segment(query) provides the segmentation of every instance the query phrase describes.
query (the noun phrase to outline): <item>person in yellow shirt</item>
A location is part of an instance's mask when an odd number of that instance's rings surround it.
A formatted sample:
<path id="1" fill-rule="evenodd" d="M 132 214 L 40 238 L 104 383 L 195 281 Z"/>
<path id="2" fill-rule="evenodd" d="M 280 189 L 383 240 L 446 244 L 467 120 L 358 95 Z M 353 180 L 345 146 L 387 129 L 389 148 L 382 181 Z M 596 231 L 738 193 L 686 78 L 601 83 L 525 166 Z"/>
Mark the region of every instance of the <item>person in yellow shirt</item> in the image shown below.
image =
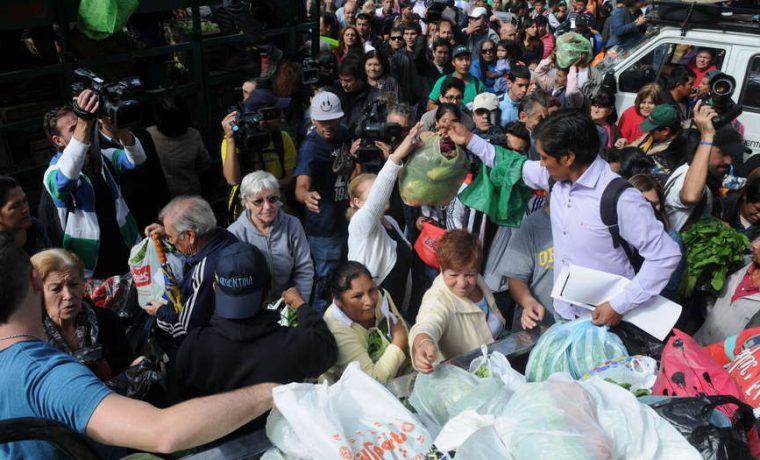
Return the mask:
<path id="1" fill-rule="evenodd" d="M 375 283 L 368 269 L 358 261 L 348 261 L 332 273 L 330 283 L 333 302 L 326 311 L 323 318 L 334 337 L 338 348 L 338 357 L 335 365 L 324 375 L 334 381 L 338 379 L 347 365 L 357 360 L 362 370 L 379 382 L 384 384 L 406 370 L 410 370 L 407 349 L 407 326 L 387 292 L 381 292 Z"/>
<path id="2" fill-rule="evenodd" d="M 435 363 L 475 350 L 482 345 L 492 343 L 504 330 L 505 320 L 497 308 L 492 294 L 479 273 L 483 258 L 482 249 L 478 237 L 464 230 L 454 230 L 444 235 L 439 244 L 438 253 L 440 273 L 424 296 L 414 325 L 409 332 L 409 343 L 413 367 L 422 373 L 431 373 Z"/>
<path id="3" fill-rule="evenodd" d="M 257 88 L 243 101 L 242 108 L 244 113 L 260 113 L 263 119 L 258 126 L 262 133 L 269 135 L 269 143 L 265 146 L 253 145 L 248 148 L 238 145 L 239 139 L 236 139 L 235 120 L 238 115 L 237 111 L 229 113 L 222 122 L 224 136 L 221 146 L 221 154 L 224 178 L 231 187 L 227 202 L 230 222 L 234 221 L 242 211 L 239 198 L 239 184 L 245 175 L 256 170 L 264 170 L 277 177 L 283 197 L 293 188 L 294 182 L 293 172 L 296 166 L 297 152 L 294 142 L 288 133 L 280 129 L 280 118 L 281 110 L 289 106 L 291 99 L 278 97 L 271 90 Z"/>

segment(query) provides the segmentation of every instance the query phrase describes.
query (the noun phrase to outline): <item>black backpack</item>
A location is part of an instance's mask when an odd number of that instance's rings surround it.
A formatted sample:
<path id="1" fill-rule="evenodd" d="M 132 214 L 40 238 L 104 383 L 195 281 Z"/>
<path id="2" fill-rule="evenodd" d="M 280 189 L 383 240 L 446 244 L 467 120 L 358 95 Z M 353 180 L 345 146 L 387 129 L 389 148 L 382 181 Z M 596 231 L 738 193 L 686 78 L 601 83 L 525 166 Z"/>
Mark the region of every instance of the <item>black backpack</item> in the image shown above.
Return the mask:
<path id="1" fill-rule="evenodd" d="M 637 274 L 644 260 L 636 249 L 623 239 L 619 231 L 617 205 L 619 199 L 624 190 L 633 186 L 624 177 L 617 177 L 608 184 L 603 192 L 600 204 L 600 214 L 602 221 L 607 227 L 613 241 L 613 247 L 617 248 L 621 246 L 635 271 Z"/>
<path id="2" fill-rule="evenodd" d="M 619 231 L 618 221 L 617 204 L 622 193 L 628 188 L 632 187 L 628 180 L 622 177 L 617 177 L 608 184 L 603 192 L 600 203 L 600 216 L 603 223 L 607 227 L 612 239 L 614 248 L 622 247 L 635 272 L 638 273 L 644 260 L 635 248 L 622 238 Z M 549 189 L 551 190 L 556 182 L 554 179 L 550 178 L 549 183 Z"/>

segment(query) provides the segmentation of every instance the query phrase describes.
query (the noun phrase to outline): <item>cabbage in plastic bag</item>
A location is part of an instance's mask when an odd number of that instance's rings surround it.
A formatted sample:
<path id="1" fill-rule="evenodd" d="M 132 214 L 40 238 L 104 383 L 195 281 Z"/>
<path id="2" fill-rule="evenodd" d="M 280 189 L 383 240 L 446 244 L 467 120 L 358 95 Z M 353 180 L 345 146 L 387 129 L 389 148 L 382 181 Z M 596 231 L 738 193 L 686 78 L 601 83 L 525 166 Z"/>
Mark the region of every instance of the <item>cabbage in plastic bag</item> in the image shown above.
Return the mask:
<path id="1" fill-rule="evenodd" d="M 567 68 L 572 65 L 585 53 L 586 59 L 583 64 L 588 64 L 594 57 L 591 42 L 583 36 L 574 32 L 568 32 L 559 36 L 556 41 L 556 60 L 559 68 Z"/>
<path id="2" fill-rule="evenodd" d="M 574 379 L 578 379 L 584 374 L 608 360 L 623 356 L 628 356 L 628 352 L 620 339 L 605 326 L 596 326 L 592 324 L 590 319 L 579 319 L 568 322 L 555 324 L 545 333 L 541 337 L 531 352 L 526 369 L 526 377 L 529 382 L 540 382 L 545 380 L 552 374 L 556 372 L 568 372 Z"/>
<path id="3" fill-rule="evenodd" d="M 437 365 L 433 373 L 427 374 L 419 374 L 416 379 L 413 390 L 408 400 L 428 429 L 437 432 L 451 418 L 455 405 L 475 387 L 479 381 L 477 377 L 458 367 L 446 364 Z"/>
<path id="4" fill-rule="evenodd" d="M 509 417 L 496 419 L 494 427 L 504 445 L 515 459 L 545 460 L 554 459 L 572 460 L 611 459 L 612 455 L 611 441 L 607 436 L 596 418 L 595 400 L 576 382 L 549 381 L 540 383 L 523 385 L 515 392 L 506 409 Z"/>
<path id="5" fill-rule="evenodd" d="M 400 174 L 399 181 L 399 188 L 401 197 L 406 204 L 411 206 L 432 205 L 447 205 L 456 195 L 468 171 L 469 160 L 465 152 L 457 145 L 455 157 L 449 158 L 442 153 L 440 147 L 441 135 L 434 135 L 425 141 L 424 145 L 411 154 Z"/>

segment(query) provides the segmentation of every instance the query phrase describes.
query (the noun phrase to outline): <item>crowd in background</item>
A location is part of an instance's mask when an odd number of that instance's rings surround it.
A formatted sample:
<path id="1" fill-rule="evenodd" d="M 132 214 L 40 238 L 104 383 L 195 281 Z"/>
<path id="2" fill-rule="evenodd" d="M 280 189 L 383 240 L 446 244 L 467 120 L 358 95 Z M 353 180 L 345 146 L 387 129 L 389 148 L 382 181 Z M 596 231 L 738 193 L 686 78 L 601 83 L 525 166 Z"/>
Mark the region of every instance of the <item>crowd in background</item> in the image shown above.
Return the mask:
<path id="1" fill-rule="evenodd" d="M 737 304 L 743 313 L 712 315 L 713 305 L 680 290 L 685 268 L 682 232 L 701 220 L 713 216 L 753 240 L 760 235 L 760 175 L 744 157 L 743 127 L 736 119 L 715 127 L 716 111 L 703 98 L 721 65 L 714 49 L 684 46 L 657 81 L 642 84 L 633 105 L 617 111 L 614 91 L 604 86 L 593 63 L 634 48 L 647 34 L 649 6 L 642 0 L 549 2 L 422 2 L 327 0 L 320 5 L 320 55 L 303 72 L 302 89 L 310 94 L 307 106 L 276 94 L 267 75 L 243 82 L 240 107 L 221 120 L 222 145 L 205 146 L 181 98 L 166 96 L 154 107 L 155 124 L 139 135 L 98 116 L 98 95 L 87 89 L 75 97 L 75 106 L 54 108 L 44 118 L 44 131 L 56 149 L 42 180 L 45 194 L 36 219 L 17 180 L 0 176 L 0 229 L 30 256 L 42 302 L 42 339 L 86 365 L 105 383 L 156 351 L 167 357 L 170 388 L 164 403 L 229 391 L 264 382 L 286 383 L 311 378 L 337 379 L 347 364 L 357 360 L 364 371 L 383 383 L 412 370 L 431 372 L 433 365 L 515 332 L 577 318 L 579 309 L 550 298 L 556 269 L 573 262 L 636 279 L 624 295 L 596 307 L 594 324 L 611 325 L 658 293 L 685 306 L 680 325 L 710 343 L 741 331 L 741 319 L 760 310 L 754 266 L 760 263 L 760 245 L 752 244 L 752 261 L 733 276 L 727 291 L 717 293 L 716 309 Z M 467 165 L 460 193 L 492 170 L 515 170 L 527 192 L 508 225 L 468 205 L 462 194 L 443 204 L 410 206 L 398 188 L 408 158 L 432 139 L 446 152 L 466 151 Z M 107 309 L 97 307 L 84 293 L 91 280 L 127 275 L 130 250 L 140 239 L 157 235 L 183 258 L 179 300 L 144 305 L 144 323 L 154 349 L 130 345 L 122 322 Z M 615 238 L 599 216 L 601 196 L 618 175 L 628 180 L 616 206 L 620 231 Z M 212 157 L 218 156 L 229 193 L 223 213 L 202 196 Z M 588 39 L 592 49 L 564 67 L 558 64 L 557 45 L 567 33 Z M 121 178 L 143 169 L 157 187 L 126 194 Z M 296 327 L 282 327 L 279 312 L 270 308 L 281 299 L 294 309 Z M 415 243 L 431 237 L 437 242 L 436 261 L 424 257 Z M 298 121 L 297 126 L 283 124 L 285 112 Z"/>

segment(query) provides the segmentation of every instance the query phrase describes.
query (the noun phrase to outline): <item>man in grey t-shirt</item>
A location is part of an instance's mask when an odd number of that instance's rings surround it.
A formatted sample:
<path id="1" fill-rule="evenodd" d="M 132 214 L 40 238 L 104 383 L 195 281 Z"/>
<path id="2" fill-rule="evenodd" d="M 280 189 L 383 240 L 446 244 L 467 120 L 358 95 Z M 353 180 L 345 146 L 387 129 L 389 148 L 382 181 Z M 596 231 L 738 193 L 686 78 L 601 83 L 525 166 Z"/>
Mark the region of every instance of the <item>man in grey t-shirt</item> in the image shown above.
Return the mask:
<path id="1" fill-rule="evenodd" d="M 531 214 L 523 222 L 521 226 L 513 232 L 504 256 L 504 274 L 508 279 L 510 294 L 518 305 L 513 321 L 513 330 L 530 329 L 539 324 L 550 325 L 556 321 L 551 296 L 554 262 L 553 243 L 548 205 L 541 210 Z M 544 307 L 546 314 L 537 307 L 537 303 Z"/>

